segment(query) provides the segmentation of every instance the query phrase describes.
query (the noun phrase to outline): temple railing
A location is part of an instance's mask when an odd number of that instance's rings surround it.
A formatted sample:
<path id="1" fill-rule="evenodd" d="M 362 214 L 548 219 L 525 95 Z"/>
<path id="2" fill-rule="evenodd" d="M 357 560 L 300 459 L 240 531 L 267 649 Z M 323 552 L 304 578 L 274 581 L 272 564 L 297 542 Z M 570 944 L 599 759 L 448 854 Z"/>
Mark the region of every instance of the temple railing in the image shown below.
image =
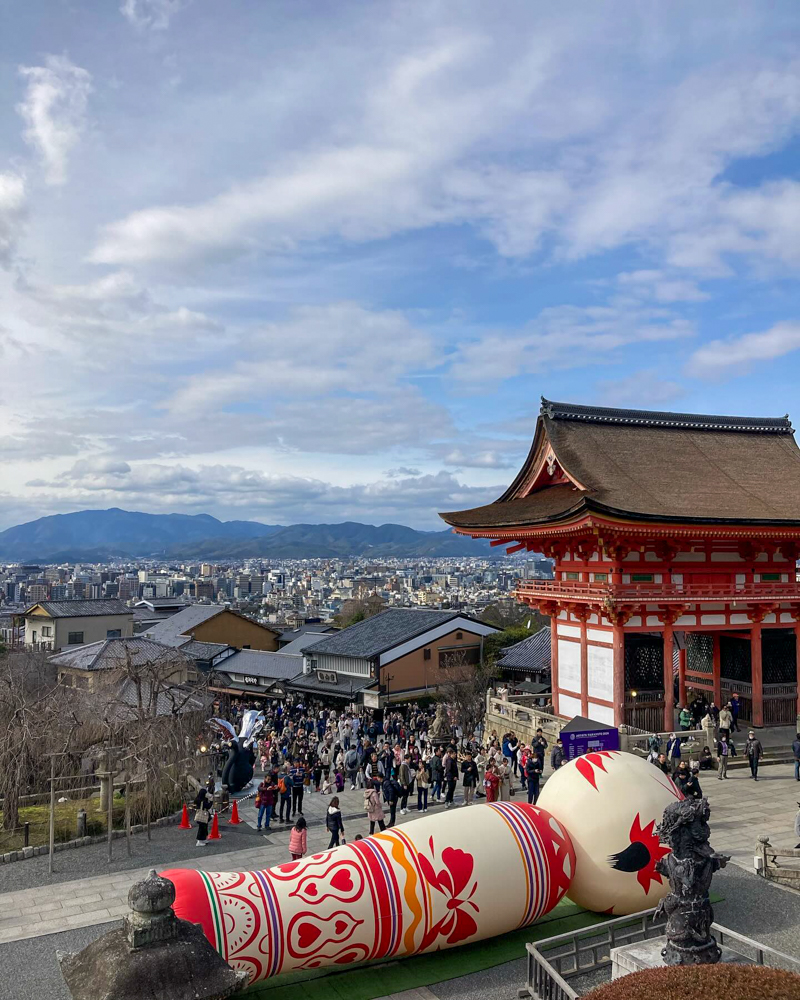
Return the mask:
<path id="1" fill-rule="evenodd" d="M 759 600 L 795 600 L 800 598 L 800 581 L 753 583 L 652 583 L 628 584 L 612 582 L 576 581 L 535 579 L 518 582 L 515 593 L 520 598 L 580 600 L 625 602 L 704 601 L 714 602 Z"/>

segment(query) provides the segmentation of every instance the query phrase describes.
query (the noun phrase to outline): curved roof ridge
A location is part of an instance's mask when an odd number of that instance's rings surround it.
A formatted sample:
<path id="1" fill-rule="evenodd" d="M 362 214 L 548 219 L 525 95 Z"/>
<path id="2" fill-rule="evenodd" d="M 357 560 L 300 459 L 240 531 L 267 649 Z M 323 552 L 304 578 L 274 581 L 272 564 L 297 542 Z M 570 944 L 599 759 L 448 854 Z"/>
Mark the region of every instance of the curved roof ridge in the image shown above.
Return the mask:
<path id="1" fill-rule="evenodd" d="M 782 417 L 750 417 L 656 411 L 592 406 L 551 401 L 541 397 L 540 415 L 553 420 L 571 420 L 598 423 L 699 430 L 756 432 L 779 434 L 792 434 L 794 430 L 787 414 Z"/>

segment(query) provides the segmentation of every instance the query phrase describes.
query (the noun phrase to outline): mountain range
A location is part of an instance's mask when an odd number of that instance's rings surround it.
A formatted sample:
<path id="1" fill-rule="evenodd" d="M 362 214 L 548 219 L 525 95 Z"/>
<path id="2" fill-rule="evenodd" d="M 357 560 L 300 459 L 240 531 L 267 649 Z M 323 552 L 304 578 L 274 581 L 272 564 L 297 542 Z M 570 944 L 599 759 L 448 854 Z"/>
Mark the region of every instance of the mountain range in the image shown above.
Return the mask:
<path id="1" fill-rule="evenodd" d="M 88 510 L 44 517 L 0 531 L 0 560 L 26 562 L 106 561 L 126 557 L 194 558 L 215 561 L 254 558 L 327 558 L 361 556 L 391 557 L 498 556 L 486 543 L 458 536 L 448 530 L 427 532 L 396 524 L 372 525 L 362 523 L 271 525 L 253 521 L 221 521 L 209 515 L 151 514 L 113 508 L 106 510 Z"/>

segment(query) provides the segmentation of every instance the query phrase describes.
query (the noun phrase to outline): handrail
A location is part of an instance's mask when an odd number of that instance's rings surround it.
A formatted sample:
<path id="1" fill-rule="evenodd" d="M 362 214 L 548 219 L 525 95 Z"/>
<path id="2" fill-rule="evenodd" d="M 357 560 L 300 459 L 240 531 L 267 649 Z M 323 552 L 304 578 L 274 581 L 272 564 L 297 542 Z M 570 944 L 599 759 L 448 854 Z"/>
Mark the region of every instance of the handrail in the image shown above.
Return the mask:
<path id="1" fill-rule="evenodd" d="M 518 594 L 584 596 L 599 599 L 633 600 L 698 599 L 717 600 L 727 597 L 739 599 L 743 598 L 792 597 L 800 596 L 800 581 L 756 583 L 701 584 L 697 583 L 627 584 L 612 582 L 574 581 L 538 579 L 519 580 L 514 591 Z"/>

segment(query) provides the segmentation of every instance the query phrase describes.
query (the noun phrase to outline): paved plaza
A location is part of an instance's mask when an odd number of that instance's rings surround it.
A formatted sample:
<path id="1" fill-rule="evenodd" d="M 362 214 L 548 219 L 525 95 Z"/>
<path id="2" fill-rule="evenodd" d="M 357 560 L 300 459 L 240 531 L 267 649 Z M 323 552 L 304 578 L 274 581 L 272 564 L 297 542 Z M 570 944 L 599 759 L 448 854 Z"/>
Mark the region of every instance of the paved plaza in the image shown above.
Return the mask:
<path id="1" fill-rule="evenodd" d="M 48 876 L 46 856 L 2 867 L 0 875 L 0 919 L 0 943 L 54 933 L 70 927 L 83 927 L 116 919 L 125 912 L 128 888 L 152 868 L 187 867 L 211 870 L 262 868 L 288 861 L 289 825 L 276 824 L 267 836 L 256 832 L 255 809 L 250 799 L 241 804 L 242 827 L 234 828 L 222 823 L 222 839 L 204 848 L 194 847 L 194 832 L 164 827 L 150 846 L 142 835 L 133 838 L 133 857 L 128 860 L 123 840 L 114 842 L 117 859 L 108 871 L 104 844 L 56 854 L 54 876 Z M 732 855 L 733 862 L 751 871 L 757 836 L 767 833 L 775 846 L 794 846 L 793 824 L 800 792 L 800 783 L 794 780 L 789 764 L 764 767 L 756 783 L 745 770 L 731 771 L 728 779 L 720 782 L 713 771 L 702 775 L 702 787 L 712 806 L 712 844 L 718 851 Z M 309 824 L 309 850 L 326 849 L 329 835 L 322 824 L 329 799 L 314 792 L 305 796 L 304 811 Z M 340 796 L 347 838 L 368 832 L 361 791 L 347 789 Z M 403 817 L 398 813 L 398 824 L 414 820 L 418 815 L 415 809 Z M 445 808 L 435 805 L 431 813 Z M 481 808 L 480 802 L 466 808 Z"/>

